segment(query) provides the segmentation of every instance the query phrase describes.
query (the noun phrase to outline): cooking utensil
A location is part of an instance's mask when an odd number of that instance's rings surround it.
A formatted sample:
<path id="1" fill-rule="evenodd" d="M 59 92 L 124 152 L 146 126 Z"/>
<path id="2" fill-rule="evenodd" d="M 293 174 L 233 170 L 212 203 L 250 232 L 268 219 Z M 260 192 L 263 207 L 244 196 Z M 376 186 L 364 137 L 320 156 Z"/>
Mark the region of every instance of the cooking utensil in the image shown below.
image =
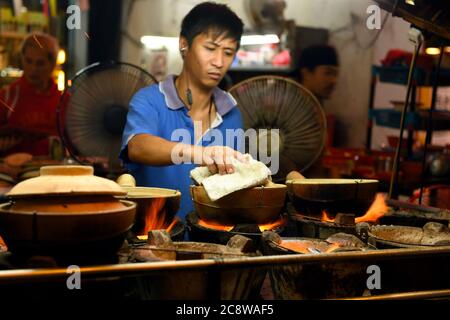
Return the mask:
<path id="1" fill-rule="evenodd" d="M 100 255 L 116 252 L 122 244 L 126 234 L 134 223 L 136 206 L 133 202 L 117 200 L 114 196 L 126 194 L 115 182 L 102 178 L 93 176 L 93 168 L 81 166 L 51 166 L 41 168 L 41 176 L 24 181 L 16 185 L 7 195 L 12 201 L 0 206 L 0 234 L 5 241 L 10 251 L 23 254 L 40 254 L 56 256 L 60 255 L 79 256 Z"/>
<path id="2" fill-rule="evenodd" d="M 267 224 L 276 220 L 284 207 L 287 189 L 285 185 L 271 183 L 266 186 L 263 186 L 239 190 L 216 201 L 211 201 L 203 186 L 191 186 L 190 191 L 197 215 L 203 220 L 207 222 L 226 225 L 234 225 L 242 223 Z"/>
<path id="3" fill-rule="evenodd" d="M 173 220 L 180 207 L 181 195 L 179 191 L 170 189 L 143 187 L 123 187 L 121 188 L 127 192 L 125 196 L 119 196 L 116 198 L 132 201 L 137 204 L 136 216 L 135 223 L 132 229 L 137 235 L 143 235 L 150 230 L 145 230 L 146 224 L 150 222 L 146 219 L 156 219 L 160 221 L 150 221 L 152 223 L 160 228 L 163 228 L 169 225 Z"/>
<path id="4" fill-rule="evenodd" d="M 340 179 L 295 179 L 286 181 L 289 197 L 297 211 L 312 216 L 321 217 L 323 210 L 326 210 L 330 217 L 334 216 L 338 213 L 354 213 L 356 217 L 365 214 L 374 200 L 378 187 L 378 180 Z"/>
<path id="5" fill-rule="evenodd" d="M 132 230 L 138 235 L 146 235 L 149 230 L 145 230 L 151 226 L 161 229 L 169 225 L 173 220 L 180 207 L 181 197 L 181 192 L 172 189 L 145 187 L 136 187 L 136 181 L 132 175 L 128 174 L 123 174 L 117 178 L 117 182 L 126 193 L 126 195 L 117 198 L 135 202 L 137 205 L 136 220 Z M 148 221 L 152 219 L 156 221 Z"/>

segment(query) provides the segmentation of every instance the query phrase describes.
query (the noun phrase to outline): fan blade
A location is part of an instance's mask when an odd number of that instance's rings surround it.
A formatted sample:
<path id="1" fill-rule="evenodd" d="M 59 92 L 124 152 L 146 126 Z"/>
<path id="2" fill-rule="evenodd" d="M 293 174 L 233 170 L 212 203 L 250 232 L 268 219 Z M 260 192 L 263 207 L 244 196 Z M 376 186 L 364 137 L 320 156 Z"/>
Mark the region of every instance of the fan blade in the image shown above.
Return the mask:
<path id="1" fill-rule="evenodd" d="M 237 102 L 243 118 L 245 129 L 254 128 L 254 129 L 267 128 L 279 129 L 282 136 L 283 144 L 280 157 L 282 167 L 284 162 L 296 163 L 298 170 L 304 170 L 313 164 L 320 155 L 324 146 L 326 133 L 326 119 L 320 104 L 314 96 L 299 84 L 286 78 L 271 76 L 262 76 L 249 79 L 235 85 L 230 91 Z M 286 171 L 281 168 L 280 172 Z"/>
<path id="2" fill-rule="evenodd" d="M 120 163 L 118 156 L 120 151 L 122 131 L 126 121 L 126 115 L 128 111 L 129 103 L 135 93 L 140 89 L 157 82 L 152 76 L 136 66 L 120 63 L 110 63 L 108 64 L 94 64 L 84 70 L 73 80 L 72 84 L 67 90 L 68 97 L 62 106 L 64 117 L 61 130 L 68 141 L 66 147 L 70 149 L 71 154 L 80 159 L 100 158 L 105 159 L 112 166 L 117 169 Z"/>

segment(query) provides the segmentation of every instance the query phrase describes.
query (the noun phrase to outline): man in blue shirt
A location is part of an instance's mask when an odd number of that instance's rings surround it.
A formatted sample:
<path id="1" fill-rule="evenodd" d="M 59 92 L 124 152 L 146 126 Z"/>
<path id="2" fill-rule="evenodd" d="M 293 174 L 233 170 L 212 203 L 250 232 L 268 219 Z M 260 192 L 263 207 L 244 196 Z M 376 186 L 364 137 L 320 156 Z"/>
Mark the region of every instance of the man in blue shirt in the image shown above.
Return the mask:
<path id="1" fill-rule="evenodd" d="M 238 138 L 229 133 L 242 128 L 241 116 L 234 99 L 227 93 L 221 90 L 217 86 L 230 67 L 237 52 L 244 25 L 238 16 L 225 5 L 206 2 L 195 6 L 183 20 L 181 30 L 179 44 L 184 63 L 182 71 L 178 77 L 170 76 L 158 85 L 153 85 L 138 91 L 131 101 L 123 136 L 121 157 L 132 175 L 136 178 L 137 185 L 167 188 L 180 190 L 182 194 L 181 205 L 178 215 L 182 218 L 194 208 L 189 191 L 190 180 L 189 173 L 197 165 L 207 165 L 211 172 L 223 174 L 232 173 L 234 169 L 230 162 L 232 158 L 243 159 L 241 153 L 235 150 L 242 147 L 238 142 Z"/>

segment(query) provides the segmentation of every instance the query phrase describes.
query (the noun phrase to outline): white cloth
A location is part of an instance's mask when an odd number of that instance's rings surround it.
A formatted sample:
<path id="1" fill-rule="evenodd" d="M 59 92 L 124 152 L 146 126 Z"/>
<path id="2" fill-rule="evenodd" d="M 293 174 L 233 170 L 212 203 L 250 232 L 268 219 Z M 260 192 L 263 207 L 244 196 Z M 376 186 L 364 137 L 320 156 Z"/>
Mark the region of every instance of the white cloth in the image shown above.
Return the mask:
<path id="1" fill-rule="evenodd" d="M 211 175 L 211 174 L 207 167 L 198 167 L 190 172 L 191 178 L 195 180 L 198 184 L 202 184 L 211 200 L 215 201 L 227 195 L 239 190 L 256 186 L 263 185 L 270 179 L 271 171 L 266 165 L 261 162 L 252 159 L 250 155 L 246 155 L 249 159 L 248 164 L 233 158 L 232 163 L 234 167 L 234 173 L 222 175 L 218 174 Z"/>

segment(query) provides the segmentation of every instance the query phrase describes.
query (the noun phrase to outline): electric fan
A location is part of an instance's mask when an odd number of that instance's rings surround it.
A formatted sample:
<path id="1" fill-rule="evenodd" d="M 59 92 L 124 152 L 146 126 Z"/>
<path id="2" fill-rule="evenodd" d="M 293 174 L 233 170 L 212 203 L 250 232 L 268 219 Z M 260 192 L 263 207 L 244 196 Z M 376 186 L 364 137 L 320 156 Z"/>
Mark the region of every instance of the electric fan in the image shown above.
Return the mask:
<path id="1" fill-rule="evenodd" d="M 129 103 L 133 95 L 140 89 L 157 82 L 151 75 L 138 67 L 130 64 L 117 62 L 109 62 L 105 63 L 95 63 L 78 72 L 75 77 L 71 80 L 61 99 L 57 111 L 58 128 L 62 142 L 73 158 L 81 164 L 94 166 L 96 168 L 101 168 L 111 173 L 121 172 L 123 169 L 119 157 L 122 134 L 126 121 Z"/>
<path id="2" fill-rule="evenodd" d="M 244 81 L 231 88 L 230 92 L 237 102 L 243 118 L 244 129 L 256 129 L 258 137 L 258 154 L 262 154 L 260 148 L 267 146 L 267 141 L 272 139 L 263 136 L 270 135 L 279 135 L 272 141 L 278 141 L 277 145 L 268 145 L 268 150 L 263 150 L 269 154 L 279 151 L 279 171 L 273 177 L 274 181 L 283 181 L 289 172 L 296 169 L 302 172 L 309 168 L 320 156 L 325 143 L 326 135 L 326 118 L 321 106 L 317 99 L 305 88 L 296 82 L 287 78 L 272 76 L 259 76 Z M 279 134 L 271 129 L 279 129 Z"/>

